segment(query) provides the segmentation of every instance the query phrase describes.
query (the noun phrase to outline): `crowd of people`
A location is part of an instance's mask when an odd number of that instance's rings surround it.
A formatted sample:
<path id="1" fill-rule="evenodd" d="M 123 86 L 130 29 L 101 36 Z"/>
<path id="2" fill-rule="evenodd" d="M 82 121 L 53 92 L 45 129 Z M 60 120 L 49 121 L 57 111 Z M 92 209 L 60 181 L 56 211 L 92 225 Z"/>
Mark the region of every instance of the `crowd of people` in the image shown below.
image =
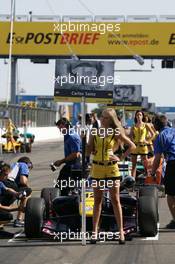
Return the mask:
<path id="1" fill-rule="evenodd" d="M 172 216 L 172 220 L 166 227 L 175 229 L 175 189 L 174 180 L 175 156 L 175 129 L 169 126 L 166 116 L 162 115 L 154 116 L 152 122 L 149 117 L 139 110 L 135 112 L 134 124 L 131 128 L 128 134 L 117 116 L 115 109 L 109 108 L 103 110 L 99 121 L 97 115 L 93 113 L 86 114 L 85 122 L 86 134 L 78 134 L 76 129 L 82 127 L 82 117 L 80 114 L 74 129 L 69 120 L 63 117 L 55 123 L 59 130 L 63 132 L 64 136 L 64 158 L 55 161 L 53 165 L 58 167 L 64 164 L 57 180 L 56 188 L 60 188 L 62 181 L 68 181 L 70 177 L 81 179 L 81 170 L 79 170 L 80 175 L 77 176 L 78 170 L 76 169 L 81 169 L 82 137 L 86 136 L 86 146 L 85 151 L 86 161 L 86 165 L 91 164 L 91 169 L 90 174 L 91 178 L 97 182 L 97 186 L 93 186 L 94 196 L 93 223 L 93 230 L 94 236 L 90 243 L 96 243 L 98 235 L 100 216 L 101 215 L 103 191 L 99 184 L 100 180 L 113 181 L 109 189 L 115 217 L 119 229 L 120 235 L 119 244 L 125 244 L 125 237 L 123 229 L 123 219 L 120 201 L 120 174 L 118 162 L 122 161 L 131 156 L 132 168 L 132 176 L 136 179 L 136 168 L 138 156 L 140 157 L 147 174 L 147 162 L 151 156 L 153 160 L 150 173 L 153 180 L 156 180 L 158 170 L 163 159 L 166 161 L 166 171 L 164 177 L 161 181 L 165 186 L 165 192 L 167 195 L 167 203 Z M 22 157 L 14 164 L 10 165 L 2 161 L 0 164 L 0 225 L 12 219 L 11 211 L 18 210 L 17 217 L 14 222 L 14 226 L 23 226 L 25 204 L 32 191 L 28 185 L 29 170 L 33 167 L 32 163 L 28 157 Z M 68 185 L 60 190 L 62 195 L 68 195 L 70 190 Z M 17 207 L 13 205 L 16 200 L 20 201 Z M 26 194 L 21 196 L 21 192 Z M 102 129 L 103 134 L 99 133 Z"/>
<path id="2" fill-rule="evenodd" d="M 136 168 L 138 155 L 140 157 L 145 169 L 145 173 L 147 173 L 147 164 L 151 156 L 152 160 L 150 175 L 154 183 L 156 183 L 157 171 L 160 170 L 161 159 L 165 160 L 167 164 L 165 175 L 161 182 L 165 184 L 165 192 L 167 195 L 168 206 L 172 216 L 172 221 L 165 227 L 170 228 L 175 228 L 175 187 L 173 183 L 173 169 L 175 165 L 175 129 L 170 127 L 166 116 L 162 115 L 154 116 L 152 122 L 149 117 L 139 110 L 135 112 L 134 124 L 131 128 L 129 134 L 122 126 L 120 118 L 118 118 L 114 109 L 108 108 L 103 111 L 99 121 L 96 115 L 86 114 L 86 127 L 88 132 L 90 131 L 86 140 L 87 144 L 86 149 L 86 160 L 88 164 L 91 159 L 91 177 L 97 181 L 113 179 L 113 185 L 110 189 L 111 200 L 113 207 L 116 220 L 120 233 L 120 238 L 119 243 L 124 245 L 125 239 L 123 229 L 121 204 L 120 203 L 120 196 L 119 192 L 120 188 L 120 173 L 118 165 L 118 161 L 123 161 L 130 156 L 132 163 L 132 176 L 136 179 Z M 70 172 L 75 165 L 81 167 L 80 159 L 81 155 L 81 135 L 75 135 L 75 130 L 71 133 L 64 135 L 65 156 L 62 160 L 55 161 L 54 165 L 59 166 L 63 163 L 66 164 L 61 171 L 60 175 L 64 174 L 64 179 L 68 178 L 66 170 Z M 100 214 L 101 214 L 103 190 L 98 185 L 93 188 L 94 194 L 93 225 L 93 231 L 96 237 L 90 242 L 96 243 L 98 234 Z M 70 123 L 67 119 L 63 118 L 56 123 L 56 125 L 59 129 L 68 127 Z M 75 127 L 81 127 L 81 115 Z M 104 132 L 102 137 L 99 132 L 101 128 Z M 96 128 L 97 133 L 95 135 L 93 128 Z M 118 131 L 121 133 L 115 134 L 113 131 Z M 68 177 L 72 177 L 70 173 Z M 58 176 L 58 181 L 61 179 Z M 110 128 L 110 134 L 108 133 Z"/>

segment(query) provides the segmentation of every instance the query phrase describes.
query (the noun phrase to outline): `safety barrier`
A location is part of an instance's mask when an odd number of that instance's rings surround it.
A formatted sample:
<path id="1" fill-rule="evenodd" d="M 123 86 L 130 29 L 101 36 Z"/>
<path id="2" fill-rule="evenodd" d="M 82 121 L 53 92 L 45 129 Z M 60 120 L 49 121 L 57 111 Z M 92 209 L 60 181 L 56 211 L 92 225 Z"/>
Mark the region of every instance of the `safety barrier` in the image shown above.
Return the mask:
<path id="1" fill-rule="evenodd" d="M 0 116 L 1 122 L 0 127 L 4 127 L 2 123 L 4 118 L 7 117 L 11 118 L 14 124 L 18 127 L 23 127 L 24 125 L 32 127 L 47 127 L 54 126 L 55 119 L 56 121 L 57 119 L 57 112 L 53 110 L 49 109 L 41 108 L 34 108 L 24 107 L 17 105 L 8 105 L 8 109 L 5 104 L 0 104 Z"/>

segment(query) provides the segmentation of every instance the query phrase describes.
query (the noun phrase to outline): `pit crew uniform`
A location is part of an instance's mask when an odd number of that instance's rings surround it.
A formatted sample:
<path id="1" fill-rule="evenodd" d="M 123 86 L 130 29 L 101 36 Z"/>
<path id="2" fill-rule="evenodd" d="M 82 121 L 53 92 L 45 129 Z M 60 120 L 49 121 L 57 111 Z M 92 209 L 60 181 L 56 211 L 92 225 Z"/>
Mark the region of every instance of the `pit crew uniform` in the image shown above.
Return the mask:
<path id="1" fill-rule="evenodd" d="M 32 192 L 31 188 L 27 187 L 21 185 L 20 180 L 20 176 L 26 176 L 28 179 L 29 175 L 29 165 L 24 162 L 16 162 L 11 165 L 11 169 L 12 169 L 8 176 L 8 179 L 4 181 L 3 181 L 6 187 L 11 188 L 18 192 L 26 191 L 26 196 L 28 197 Z"/>
<path id="2" fill-rule="evenodd" d="M 165 189 L 165 193 L 171 196 L 175 196 L 175 174 L 174 176 L 175 168 L 175 129 L 173 128 L 168 127 L 164 127 L 160 132 L 154 142 L 154 154 L 164 154 L 165 158 L 167 163 L 166 168 L 164 180 Z"/>
<path id="3" fill-rule="evenodd" d="M 13 215 L 9 212 L 6 211 L 2 209 L 0 209 L 0 221 L 9 221 L 13 219 Z M 3 201 L 5 197 L 6 193 L 6 189 L 7 189 L 3 182 L 0 182 L 0 204 L 4 205 Z"/>
<path id="4" fill-rule="evenodd" d="M 75 160 L 69 161 L 68 161 L 60 171 L 60 173 L 57 179 L 57 183 L 56 183 L 55 187 L 60 189 L 62 195 L 68 195 L 70 189 L 67 183 L 64 188 L 59 188 L 63 185 L 60 185 L 64 182 L 68 182 L 69 179 L 73 179 L 78 182 L 78 180 L 81 176 L 81 172 L 75 172 L 81 168 L 80 158 L 76 158 Z M 81 152 L 81 139 L 78 133 L 75 133 L 71 131 L 69 132 L 71 133 L 64 135 L 64 154 L 65 158 L 71 154 Z"/>

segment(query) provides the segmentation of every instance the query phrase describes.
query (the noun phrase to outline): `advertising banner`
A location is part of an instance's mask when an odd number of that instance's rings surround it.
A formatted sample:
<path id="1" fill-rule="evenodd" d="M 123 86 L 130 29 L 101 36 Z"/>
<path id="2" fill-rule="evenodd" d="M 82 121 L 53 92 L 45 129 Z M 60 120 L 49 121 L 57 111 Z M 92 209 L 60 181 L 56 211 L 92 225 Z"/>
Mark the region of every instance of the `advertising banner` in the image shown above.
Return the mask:
<path id="1" fill-rule="evenodd" d="M 17 104 L 18 104 L 24 107 L 35 108 L 37 107 L 37 96 L 35 95 L 18 95 L 17 94 L 16 99 Z"/>
<path id="2" fill-rule="evenodd" d="M 62 102 L 82 102 L 82 97 L 86 97 L 86 102 L 93 103 L 112 103 L 113 95 L 114 71 L 114 62 L 91 61 L 87 61 L 61 60 L 56 60 L 55 79 L 55 88 L 54 93 L 55 101 Z"/>
<path id="3" fill-rule="evenodd" d="M 74 54 L 84 57 L 89 56 L 93 58 L 100 57 L 106 58 L 133 57 L 133 52 L 144 57 L 155 57 L 159 58 L 175 56 L 175 23 L 157 22 L 143 23 L 136 23 L 128 22 L 124 23 L 112 22 L 76 22 L 71 21 L 67 22 L 14 22 L 13 39 L 13 44 L 12 55 L 18 57 L 43 56 L 59 58 L 62 57 L 69 57 Z M 9 52 L 10 34 L 10 22 L 1 21 L 0 24 L 0 57 L 7 57 Z"/>

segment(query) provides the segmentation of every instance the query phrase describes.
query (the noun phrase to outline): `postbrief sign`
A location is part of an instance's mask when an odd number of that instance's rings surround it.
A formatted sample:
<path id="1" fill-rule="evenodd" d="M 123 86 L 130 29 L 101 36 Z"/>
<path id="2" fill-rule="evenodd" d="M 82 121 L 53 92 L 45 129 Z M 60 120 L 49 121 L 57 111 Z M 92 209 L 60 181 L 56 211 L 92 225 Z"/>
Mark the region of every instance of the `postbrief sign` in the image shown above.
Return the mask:
<path id="1" fill-rule="evenodd" d="M 64 28 L 61 28 L 61 24 L 55 24 L 58 22 L 15 22 L 14 24 L 13 37 L 13 45 L 12 52 L 13 56 L 22 57 L 40 56 L 55 57 L 63 57 L 72 55 L 72 52 L 79 56 L 90 56 L 93 58 L 102 57 L 106 58 L 115 57 L 132 57 L 131 51 L 144 57 L 155 57 L 159 58 L 175 56 L 175 23 L 164 23 L 160 22 L 148 23 L 122 23 L 118 24 L 111 22 L 110 25 L 106 22 L 72 22 L 71 27 L 67 27 L 71 22 L 64 22 Z M 3 57 L 8 56 L 10 39 L 10 22 L 0 22 L 0 56 Z"/>

